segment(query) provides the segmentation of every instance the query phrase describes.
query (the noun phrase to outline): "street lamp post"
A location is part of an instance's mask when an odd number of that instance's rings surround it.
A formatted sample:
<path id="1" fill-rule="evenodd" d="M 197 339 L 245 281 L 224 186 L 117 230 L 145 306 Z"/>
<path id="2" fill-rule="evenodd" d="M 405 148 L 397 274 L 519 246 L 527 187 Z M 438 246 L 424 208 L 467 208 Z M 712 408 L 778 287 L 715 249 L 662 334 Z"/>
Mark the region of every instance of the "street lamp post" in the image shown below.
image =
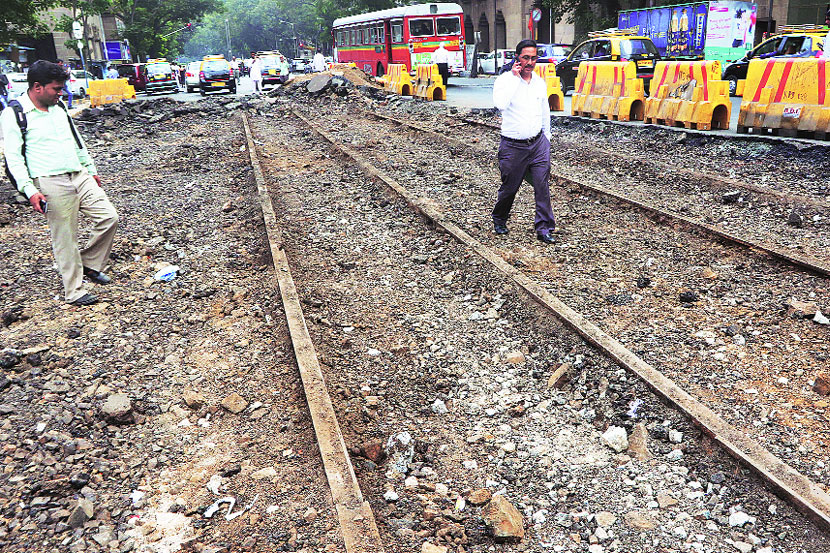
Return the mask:
<path id="1" fill-rule="evenodd" d="M 227 44 L 228 54 L 228 58 L 229 60 L 232 56 L 230 41 L 229 24 L 229 20 L 225 18 L 226 28 Z"/>
<path id="2" fill-rule="evenodd" d="M 294 58 L 298 58 L 297 37 L 295 29 L 295 24 L 291 22 L 279 19 L 279 22 L 286 24 L 292 25 L 292 45 L 294 48 Z"/>

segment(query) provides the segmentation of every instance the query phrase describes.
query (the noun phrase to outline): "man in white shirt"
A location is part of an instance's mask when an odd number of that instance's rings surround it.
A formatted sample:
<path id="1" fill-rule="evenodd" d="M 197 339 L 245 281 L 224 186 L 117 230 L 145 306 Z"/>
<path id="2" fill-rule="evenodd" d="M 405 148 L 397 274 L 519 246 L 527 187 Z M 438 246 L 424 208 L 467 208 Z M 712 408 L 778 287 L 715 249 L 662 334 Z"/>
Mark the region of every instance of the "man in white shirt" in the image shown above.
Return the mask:
<path id="1" fill-rule="evenodd" d="M 444 48 L 445 42 L 440 42 L 439 47 L 432 53 L 431 58 L 432 63 L 437 65 L 440 74 L 442 78 L 443 85 L 447 86 L 449 75 L 449 51 Z"/>
<path id="2" fill-rule="evenodd" d="M 523 39 L 516 47 L 516 60 L 511 71 L 502 74 L 495 80 L 493 92 L 494 105 L 502 113 L 501 136 L 498 157 L 502 182 L 492 214 L 495 234 L 500 235 L 509 233 L 506 224 L 516 194 L 526 173 L 529 173 L 535 196 L 535 228 L 538 240 L 548 244 L 554 243 L 552 232 L 556 226 L 550 200 L 549 186 L 550 164 L 550 114 L 545 81 L 533 72 L 538 57 L 536 41 Z"/>
<path id="3" fill-rule="evenodd" d="M 323 54 L 319 51 L 314 55 L 312 64 L 314 72 L 321 72 L 325 71 L 326 67 L 325 60 Z"/>
<path id="4" fill-rule="evenodd" d="M 262 94 L 262 62 L 255 52 L 251 53 L 253 60 L 250 69 L 250 77 L 254 84 L 255 94 Z"/>

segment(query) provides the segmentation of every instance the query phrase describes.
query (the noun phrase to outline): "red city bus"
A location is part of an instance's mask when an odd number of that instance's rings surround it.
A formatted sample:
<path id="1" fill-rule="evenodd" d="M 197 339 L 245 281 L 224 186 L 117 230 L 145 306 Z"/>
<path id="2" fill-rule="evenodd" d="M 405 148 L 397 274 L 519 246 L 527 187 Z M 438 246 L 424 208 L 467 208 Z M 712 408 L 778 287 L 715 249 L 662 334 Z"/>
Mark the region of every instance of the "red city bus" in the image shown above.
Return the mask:
<path id="1" fill-rule="evenodd" d="M 434 3 L 400 7 L 336 19 L 333 24 L 334 58 L 339 63 L 353 63 L 368 73 L 378 76 L 385 75 L 389 64 L 405 64 L 409 71 L 414 71 L 417 65 L 431 63 L 431 53 L 436 50 L 442 41 L 450 54 L 449 70 L 456 75 L 465 68 L 465 43 L 462 7 L 455 3 Z"/>

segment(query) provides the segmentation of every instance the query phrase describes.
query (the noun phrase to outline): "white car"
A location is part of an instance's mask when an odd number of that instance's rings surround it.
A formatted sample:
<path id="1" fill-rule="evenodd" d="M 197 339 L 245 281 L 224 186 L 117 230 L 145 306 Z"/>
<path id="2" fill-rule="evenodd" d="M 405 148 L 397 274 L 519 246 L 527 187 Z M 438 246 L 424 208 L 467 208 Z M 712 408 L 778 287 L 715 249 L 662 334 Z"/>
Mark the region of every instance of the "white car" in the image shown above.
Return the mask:
<path id="1" fill-rule="evenodd" d="M 27 75 L 24 73 L 8 73 L 7 76 L 11 85 L 8 96 L 9 100 L 14 99 L 25 93 L 28 89 Z"/>
<path id="2" fill-rule="evenodd" d="M 514 50 L 499 50 L 496 52 L 491 52 L 484 54 L 479 54 L 479 73 L 497 74 L 501 67 L 512 60 L 515 54 Z"/>
<path id="3" fill-rule="evenodd" d="M 84 98 L 86 95 L 86 89 L 88 86 L 88 81 L 97 80 L 97 77 L 88 71 L 86 72 L 82 70 L 72 70 L 70 73 L 70 79 L 68 83 L 70 92 L 71 91 L 74 98 Z"/>
<path id="4" fill-rule="evenodd" d="M 200 88 L 200 81 L 199 74 L 201 65 L 201 61 L 195 61 L 189 63 L 186 68 L 185 79 L 185 84 L 187 92 L 192 92 L 195 90 Z"/>
<path id="5" fill-rule="evenodd" d="M 295 58 L 297 59 L 293 59 L 291 63 L 293 72 L 300 73 L 306 72 L 307 69 L 310 68 L 310 64 L 306 60 L 299 58 Z"/>

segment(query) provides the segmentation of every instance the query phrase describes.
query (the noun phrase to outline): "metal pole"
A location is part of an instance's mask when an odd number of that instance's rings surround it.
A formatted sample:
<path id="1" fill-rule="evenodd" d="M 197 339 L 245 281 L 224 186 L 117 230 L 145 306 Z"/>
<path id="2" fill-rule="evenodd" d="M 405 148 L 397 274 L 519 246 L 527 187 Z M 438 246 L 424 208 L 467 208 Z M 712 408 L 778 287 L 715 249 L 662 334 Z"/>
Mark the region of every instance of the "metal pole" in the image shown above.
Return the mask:
<path id="1" fill-rule="evenodd" d="M 228 59 L 232 58 L 231 57 L 230 32 L 229 34 L 229 20 L 227 19 L 225 20 L 226 26 L 227 45 L 228 53 Z"/>
<path id="2" fill-rule="evenodd" d="M 498 67 L 496 67 L 498 64 L 498 59 L 497 36 L 497 4 L 496 0 L 494 0 L 494 9 L 493 16 L 494 14 L 493 23 L 493 41 L 494 63 L 495 70 L 498 74 Z"/>

